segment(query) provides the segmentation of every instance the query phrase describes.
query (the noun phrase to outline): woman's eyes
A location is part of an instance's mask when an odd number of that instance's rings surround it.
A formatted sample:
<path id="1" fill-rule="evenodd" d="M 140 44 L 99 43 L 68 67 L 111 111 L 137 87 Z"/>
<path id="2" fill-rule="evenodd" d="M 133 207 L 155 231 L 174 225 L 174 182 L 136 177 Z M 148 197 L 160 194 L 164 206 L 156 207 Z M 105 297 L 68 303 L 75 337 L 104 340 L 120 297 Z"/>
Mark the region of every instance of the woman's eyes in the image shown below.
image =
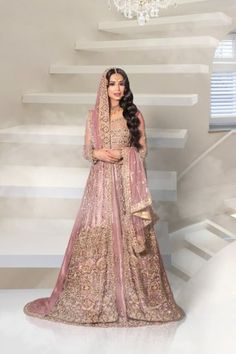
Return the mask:
<path id="1" fill-rule="evenodd" d="M 109 83 L 109 86 L 114 86 L 115 84 L 116 83 L 113 82 Z M 120 82 L 119 84 L 120 86 L 124 86 L 124 82 Z"/>

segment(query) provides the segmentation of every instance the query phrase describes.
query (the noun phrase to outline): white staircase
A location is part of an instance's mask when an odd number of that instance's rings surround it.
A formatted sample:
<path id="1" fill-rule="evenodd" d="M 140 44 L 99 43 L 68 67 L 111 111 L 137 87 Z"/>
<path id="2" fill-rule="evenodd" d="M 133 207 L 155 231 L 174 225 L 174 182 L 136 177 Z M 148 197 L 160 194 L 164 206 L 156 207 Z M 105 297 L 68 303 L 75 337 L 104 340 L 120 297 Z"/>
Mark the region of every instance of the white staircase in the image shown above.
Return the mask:
<path id="1" fill-rule="evenodd" d="M 61 265 L 63 254 L 65 251 L 73 224 L 73 220 L 69 219 L 60 219 L 8 218 L 0 218 L 0 232 L 3 237 L 0 238 L 0 267 L 5 268 L 57 268 Z"/>
<path id="2" fill-rule="evenodd" d="M 179 37 L 157 38 L 133 39 L 115 40 L 107 41 L 77 41 L 75 45 L 75 49 L 79 51 L 107 51 L 105 52 L 114 51 L 138 51 L 157 50 L 172 49 L 170 50 L 187 49 L 197 49 L 216 48 L 220 40 L 210 36 L 197 36 L 191 37 L 185 36 L 187 37 Z"/>
<path id="3" fill-rule="evenodd" d="M 187 226 L 171 233 L 170 237 L 173 251 L 171 261 L 172 265 L 170 268 L 174 273 L 186 280 L 187 280 L 194 276 L 205 264 L 209 259 L 219 252 L 225 247 L 236 240 L 236 232 L 235 234 L 209 219 L 207 219 L 201 222 Z M 236 219 L 235 224 L 236 226 Z"/>
<path id="4" fill-rule="evenodd" d="M 186 248 L 183 248 L 174 252 L 172 255 L 172 267 L 183 273 L 190 278 L 205 264 L 206 260 L 203 258 L 199 256 L 190 250 Z"/>
<path id="5" fill-rule="evenodd" d="M 234 217 L 232 217 L 233 213 L 232 211 L 232 213 L 228 215 L 229 214 L 223 214 L 212 216 L 211 219 L 214 222 L 222 226 L 223 228 L 228 230 L 231 234 L 235 235 L 236 233 L 236 221 Z"/>
<path id="6" fill-rule="evenodd" d="M 0 220 L 0 234 L 4 236 L 0 238 L 0 267 L 5 268 L 57 268 L 61 265 L 65 251 L 72 229 L 74 223 L 74 219 L 42 218 L 30 218 L 2 217 Z M 170 261 L 169 248 L 169 244 L 168 233 L 168 226 L 166 222 L 160 222 L 156 227 L 160 247 L 164 260 L 167 265 Z"/>
<path id="7" fill-rule="evenodd" d="M 27 93 L 22 96 L 22 103 L 59 104 L 78 104 L 83 105 L 87 104 L 90 105 L 94 105 L 96 100 L 96 93 L 73 93 L 75 92 L 67 93 L 56 93 L 49 92 L 45 93 Z M 198 101 L 198 94 L 135 94 L 135 100 L 137 105 L 144 106 L 191 106 L 195 105 Z"/>
<path id="8" fill-rule="evenodd" d="M 85 126 L 71 125 L 67 126 L 59 125 L 34 125 L 23 125 L 15 126 L 3 129 L 0 129 L 0 143 L 12 143 L 37 144 L 50 144 L 80 146 L 84 145 L 84 138 Z M 163 129 L 147 128 L 146 130 L 148 141 L 148 146 L 154 148 L 184 148 L 187 138 L 187 129 Z"/>
<path id="9" fill-rule="evenodd" d="M 36 166 L 29 166 L 21 165 L 17 166 L 1 165 L 0 188 L 0 196 L 12 196 L 44 197 L 57 198 L 67 198 L 78 199 L 82 197 L 89 173 L 89 168 L 66 167 Z M 161 201 L 170 201 L 176 200 L 176 171 L 159 171 L 147 170 L 150 190 L 155 199 Z"/>
<path id="10" fill-rule="evenodd" d="M 190 232 L 186 234 L 185 239 L 191 249 L 192 245 L 195 249 L 196 248 L 210 256 L 212 256 L 219 251 L 229 243 L 212 232 L 206 229 L 204 230 L 199 230 Z"/>
<path id="11" fill-rule="evenodd" d="M 84 126 L 37 124 L 25 124 L 0 130 L 0 145 L 1 149 L 0 160 L 1 169 L 0 182 L 0 233 L 5 236 L 0 238 L 0 267 L 59 267 L 72 228 L 75 211 L 79 205 L 89 171 L 77 157 L 76 149 L 83 146 Z M 217 47 L 219 40 L 207 34 L 202 35 L 186 30 L 190 27 L 195 29 L 200 27 L 206 29 L 213 26 L 229 26 L 232 19 L 223 13 L 213 12 L 214 13 L 191 14 L 162 17 L 151 21 L 141 30 L 148 32 L 148 38 L 137 38 L 140 28 L 134 21 L 113 21 L 99 23 L 97 30 L 107 32 L 108 39 L 96 41 L 76 41 L 74 48 L 78 54 L 96 52 L 109 55 L 114 52 L 149 52 L 144 64 L 115 64 L 109 59 L 110 64 L 88 65 L 51 64 L 49 70 L 52 80 L 57 75 L 82 75 L 101 74 L 108 66 L 121 66 L 130 75 L 149 74 L 153 75 L 178 74 L 184 79 L 189 75 L 209 75 L 209 66 L 201 63 L 178 62 L 162 64 L 149 63 L 150 50 L 155 57 L 157 52 L 162 54 L 179 49 L 181 59 L 182 51 L 207 51 Z M 173 250 L 172 267 L 168 272 L 168 276 L 176 291 L 184 284 L 185 280 L 194 274 L 206 261 L 201 252 L 210 256 L 229 241 L 216 239 L 216 235 L 211 232 L 195 231 L 191 228 L 186 236 L 180 232 L 184 247 Z M 83 106 L 94 105 L 96 96 L 93 92 L 33 92 L 22 93 L 22 103 L 27 104 L 78 105 Z M 170 93 L 135 93 L 135 102 L 141 106 L 192 107 L 198 103 L 198 94 L 192 93 L 177 94 L 170 89 Z M 149 184 L 154 199 L 160 201 L 176 201 L 176 171 L 148 171 Z M 148 145 L 152 148 L 185 148 L 188 133 L 187 129 L 167 129 L 151 128 L 147 126 Z M 157 231 L 161 250 L 164 257 L 170 257 L 170 242 L 174 236 L 168 238 L 168 224 L 160 221 Z M 109 32 L 137 37 L 111 40 Z M 159 38 L 151 36 L 150 33 L 167 30 L 167 35 Z M 185 31 L 185 35 L 172 37 L 175 30 Z M 20 210 L 14 207 L 19 204 L 23 201 Z M 32 152 L 35 152 L 35 161 L 31 159 Z M 211 235 L 214 239 L 206 241 Z M 182 0 L 182 2 L 189 2 L 192 0 Z M 62 153 L 63 148 L 67 153 Z"/>

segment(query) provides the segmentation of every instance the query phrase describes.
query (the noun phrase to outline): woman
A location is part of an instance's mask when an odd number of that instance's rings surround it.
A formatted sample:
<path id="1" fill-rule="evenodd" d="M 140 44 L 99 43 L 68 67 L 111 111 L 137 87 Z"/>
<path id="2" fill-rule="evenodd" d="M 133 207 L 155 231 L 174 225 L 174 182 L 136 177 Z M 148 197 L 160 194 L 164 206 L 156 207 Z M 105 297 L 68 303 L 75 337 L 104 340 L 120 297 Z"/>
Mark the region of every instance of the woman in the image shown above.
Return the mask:
<path id="1" fill-rule="evenodd" d="M 139 326 L 180 320 L 185 316 L 184 311 L 176 304 L 165 272 L 156 237 L 154 225 L 158 218 L 152 208 L 152 202 L 147 184 L 145 162 L 147 150 L 144 118 L 133 102 L 133 97 L 126 72 L 119 68 L 111 68 L 104 72 L 101 79 L 94 109 L 90 111 L 87 120 L 83 154 L 91 163 L 91 167 L 81 204 L 72 231 L 55 287 L 50 297 L 37 299 L 25 305 L 24 312 L 28 315 L 50 320 L 78 325 L 108 327 L 118 326 L 122 327 Z"/>

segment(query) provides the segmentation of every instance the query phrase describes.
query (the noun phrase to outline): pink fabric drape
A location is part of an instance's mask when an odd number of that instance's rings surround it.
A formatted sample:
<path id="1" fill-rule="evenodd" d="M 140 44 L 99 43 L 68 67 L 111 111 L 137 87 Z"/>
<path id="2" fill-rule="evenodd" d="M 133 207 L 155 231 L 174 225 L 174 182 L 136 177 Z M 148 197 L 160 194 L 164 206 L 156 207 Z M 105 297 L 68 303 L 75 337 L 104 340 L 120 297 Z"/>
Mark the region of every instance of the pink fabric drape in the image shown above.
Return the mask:
<path id="1" fill-rule="evenodd" d="M 106 76 L 106 70 L 100 82 L 95 106 L 91 113 L 87 122 L 84 149 L 84 156 L 92 162 L 91 167 L 78 213 L 70 236 L 56 284 L 50 297 L 37 299 L 25 305 L 25 313 L 30 315 L 64 322 L 95 325 L 113 323 L 122 317 L 120 325 L 140 325 L 155 321 L 168 321 L 183 318 L 183 312 L 175 303 L 161 259 L 153 225 L 159 218 L 153 210 L 151 197 L 148 187 L 144 161 L 139 151 L 128 142 L 121 144 L 123 160 L 121 164 L 117 163 L 113 164 L 102 161 L 94 161 L 92 157 L 93 149 L 106 148 L 111 148 L 111 133 Z"/>
<path id="2" fill-rule="evenodd" d="M 154 211 L 152 205 L 152 200 L 150 192 L 148 186 L 146 172 L 143 160 L 135 147 L 128 147 L 124 148 L 123 155 L 123 165 L 125 182 L 128 190 L 130 191 L 129 196 L 127 203 L 128 209 L 130 213 L 130 222 L 133 226 L 134 230 L 133 238 L 134 238 L 132 243 L 134 249 L 137 253 L 145 251 L 145 237 L 144 228 L 151 223 L 154 224 L 160 218 Z"/>
<path id="3" fill-rule="evenodd" d="M 145 248 L 144 227 L 152 222 L 155 223 L 160 217 L 153 211 L 151 195 L 149 191 L 147 180 L 146 171 L 144 166 L 144 162 L 138 151 L 135 147 L 124 147 L 122 152 L 123 160 L 123 169 L 127 191 L 130 191 L 129 196 L 129 200 L 126 200 L 127 209 L 130 213 L 130 221 L 133 225 L 135 236 L 134 234 L 133 246 L 136 252 L 142 252 Z M 99 86 L 99 88 L 95 108 L 92 112 L 91 129 L 91 136 L 94 148 L 99 149 L 103 147 L 111 147 L 109 138 L 111 134 L 109 120 L 109 104 L 106 85 L 105 72 Z"/>

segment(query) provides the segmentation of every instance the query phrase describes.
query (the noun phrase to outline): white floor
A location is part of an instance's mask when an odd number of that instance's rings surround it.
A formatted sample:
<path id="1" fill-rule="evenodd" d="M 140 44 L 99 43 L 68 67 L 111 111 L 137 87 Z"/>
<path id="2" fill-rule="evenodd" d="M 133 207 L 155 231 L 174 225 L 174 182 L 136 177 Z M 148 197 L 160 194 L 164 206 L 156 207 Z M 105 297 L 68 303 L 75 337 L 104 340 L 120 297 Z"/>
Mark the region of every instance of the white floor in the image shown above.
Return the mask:
<path id="1" fill-rule="evenodd" d="M 235 354 L 236 342 L 235 324 L 236 320 L 236 284 L 235 280 L 236 266 L 236 241 L 227 246 L 210 260 L 204 266 L 185 286 L 175 299 L 182 306 L 188 317 L 181 323 L 172 323 L 164 325 L 133 328 L 94 328 L 61 324 L 29 317 L 22 312 L 23 305 L 29 300 L 50 294 L 51 290 L 1 290 L 0 295 L 0 348 L 2 354 L 22 353 L 29 354 L 62 354 L 66 353 L 101 354 L 115 353 L 130 354 L 152 353 L 159 354 Z"/>

